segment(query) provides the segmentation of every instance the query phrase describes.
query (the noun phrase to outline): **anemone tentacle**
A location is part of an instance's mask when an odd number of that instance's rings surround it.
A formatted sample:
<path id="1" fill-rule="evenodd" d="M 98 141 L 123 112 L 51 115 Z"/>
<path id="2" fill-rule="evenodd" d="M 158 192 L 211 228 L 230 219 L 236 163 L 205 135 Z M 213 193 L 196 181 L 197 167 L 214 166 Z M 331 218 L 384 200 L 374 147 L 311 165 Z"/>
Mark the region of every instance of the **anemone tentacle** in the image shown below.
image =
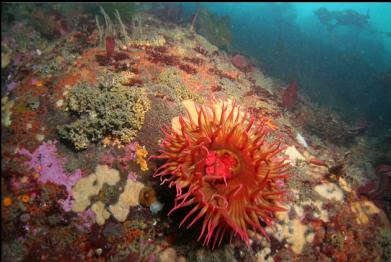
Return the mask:
<path id="1" fill-rule="evenodd" d="M 223 238 L 227 235 L 232 238 L 235 234 L 249 244 L 249 230 L 258 231 L 268 238 L 264 225 L 270 226 L 274 218 L 273 213 L 286 210 L 281 203 L 285 201 L 282 181 L 288 178 L 289 166 L 282 157 L 276 157 L 283 149 L 279 141 L 272 143 L 268 142 L 268 137 L 271 131 L 266 124 L 268 120 L 263 118 L 259 119 L 249 111 L 243 112 L 236 102 L 230 103 L 221 103 L 214 101 L 209 105 L 195 105 L 194 114 L 186 107 L 186 116 L 179 116 L 178 120 L 179 128 L 164 127 L 163 133 L 165 137 L 161 144 L 161 154 L 152 158 L 164 159 L 166 163 L 156 170 L 154 176 L 159 177 L 162 183 L 168 183 L 170 188 L 175 186 L 177 192 L 174 206 L 169 214 L 183 207 L 190 206 L 190 210 L 180 223 L 179 227 L 186 225 L 188 229 L 203 218 L 199 241 L 203 238 L 203 245 L 215 247 L 221 244 Z"/>

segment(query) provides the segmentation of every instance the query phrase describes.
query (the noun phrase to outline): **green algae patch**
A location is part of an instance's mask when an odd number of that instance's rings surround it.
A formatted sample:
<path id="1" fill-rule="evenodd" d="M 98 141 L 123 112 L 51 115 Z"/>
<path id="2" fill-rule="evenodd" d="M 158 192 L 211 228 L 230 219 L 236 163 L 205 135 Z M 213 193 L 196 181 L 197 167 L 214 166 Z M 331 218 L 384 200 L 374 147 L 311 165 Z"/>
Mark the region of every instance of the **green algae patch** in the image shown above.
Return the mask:
<path id="1" fill-rule="evenodd" d="M 57 132 L 62 139 L 70 142 L 76 150 L 81 150 L 85 149 L 92 143 L 100 141 L 106 137 L 111 137 L 117 139 L 123 144 L 131 142 L 137 135 L 144 122 L 145 114 L 150 108 L 150 103 L 145 88 L 131 88 L 118 85 L 111 86 L 105 85 L 101 85 L 97 87 L 90 87 L 84 84 L 72 88 L 66 100 L 67 109 L 75 120 L 73 122 L 58 127 Z"/>

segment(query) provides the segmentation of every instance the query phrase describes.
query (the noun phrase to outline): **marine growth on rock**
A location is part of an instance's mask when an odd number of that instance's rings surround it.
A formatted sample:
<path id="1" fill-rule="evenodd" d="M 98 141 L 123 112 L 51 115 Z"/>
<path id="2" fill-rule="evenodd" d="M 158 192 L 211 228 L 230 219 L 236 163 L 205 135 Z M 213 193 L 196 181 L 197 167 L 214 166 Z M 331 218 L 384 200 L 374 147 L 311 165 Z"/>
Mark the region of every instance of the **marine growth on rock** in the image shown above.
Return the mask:
<path id="1" fill-rule="evenodd" d="M 90 87 L 82 85 L 72 89 L 67 99 L 67 107 L 77 118 L 74 122 L 58 127 L 57 132 L 62 139 L 70 141 L 77 150 L 86 149 L 90 143 L 99 141 L 109 135 L 117 139 L 123 143 L 129 143 L 134 139 L 141 128 L 144 121 L 145 112 L 149 110 L 150 104 L 145 91 L 143 88 L 133 89 L 120 85 L 116 86 L 108 86 Z"/>

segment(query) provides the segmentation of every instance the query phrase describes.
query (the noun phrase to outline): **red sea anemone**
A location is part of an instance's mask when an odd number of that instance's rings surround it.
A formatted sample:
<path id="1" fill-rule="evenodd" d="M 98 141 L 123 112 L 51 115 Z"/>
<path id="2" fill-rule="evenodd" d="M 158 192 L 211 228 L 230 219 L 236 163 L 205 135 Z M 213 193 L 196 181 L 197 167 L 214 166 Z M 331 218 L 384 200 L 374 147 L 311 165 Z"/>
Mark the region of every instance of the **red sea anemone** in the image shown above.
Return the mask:
<path id="1" fill-rule="evenodd" d="M 297 94 L 298 90 L 297 85 L 297 81 L 295 80 L 293 80 L 290 84 L 283 92 L 282 100 L 284 107 L 290 110 L 293 108 L 296 103 L 297 99 Z"/>
<path id="2" fill-rule="evenodd" d="M 157 171 L 153 176 L 158 177 L 165 183 L 169 183 L 169 187 L 175 186 L 177 191 L 174 208 L 170 212 L 190 205 L 191 209 L 183 219 L 179 226 L 189 221 L 188 228 L 203 217 L 202 229 L 198 240 L 204 237 L 204 244 L 220 245 L 224 235 L 237 235 L 248 244 L 249 240 L 249 230 L 261 232 L 267 237 L 264 226 L 270 226 L 274 216 L 274 212 L 286 210 L 277 203 L 284 201 L 284 180 L 288 175 L 288 164 L 275 156 L 281 152 L 280 143 L 269 143 L 267 121 L 258 119 L 248 112 L 244 113 L 236 103 L 226 104 L 214 101 L 210 106 L 197 106 L 188 102 L 192 106 L 186 106 L 187 118 L 180 116 L 178 120 L 179 127 L 168 128 L 164 132 L 166 136 L 161 145 L 160 155 L 153 157 L 167 160 Z"/>
<path id="3" fill-rule="evenodd" d="M 240 70 L 245 71 L 250 71 L 251 65 L 247 59 L 244 56 L 237 54 L 234 57 L 233 55 L 232 61 L 233 65 Z"/>
<path id="4" fill-rule="evenodd" d="M 105 40 L 106 50 L 107 57 L 111 57 L 114 53 L 115 49 L 115 38 L 110 36 L 107 36 Z"/>

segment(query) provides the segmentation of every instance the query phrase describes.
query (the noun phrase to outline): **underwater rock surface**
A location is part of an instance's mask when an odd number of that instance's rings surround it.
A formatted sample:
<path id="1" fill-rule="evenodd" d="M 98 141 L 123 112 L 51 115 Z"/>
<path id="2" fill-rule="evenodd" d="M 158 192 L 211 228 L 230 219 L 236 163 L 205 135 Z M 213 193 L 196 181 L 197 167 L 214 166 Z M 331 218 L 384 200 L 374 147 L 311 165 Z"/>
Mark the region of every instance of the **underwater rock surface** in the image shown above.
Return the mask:
<path id="1" fill-rule="evenodd" d="M 139 9 L 139 4 L 119 5 L 124 10 L 106 9 L 94 5 L 76 8 L 72 4 L 60 6 L 33 5 L 7 6 L 7 22 L 2 20 L 2 46 L 7 45 L 2 54 L 2 112 L 2 176 L 2 260 L 7 261 L 336 261 L 385 261 L 391 259 L 390 190 L 391 169 L 387 156 L 379 157 L 372 149 L 377 142 L 362 134 L 363 126 L 351 126 L 340 118 L 336 112 L 316 106 L 300 90 L 300 81 L 288 83 L 270 77 L 259 67 L 243 56 L 229 51 L 232 42 L 228 19 L 202 9 L 185 24 L 180 4 L 167 5 L 163 8 Z M 49 17 L 50 27 L 41 26 L 45 17 Z M 209 23 L 219 24 L 218 28 L 206 27 Z"/>

